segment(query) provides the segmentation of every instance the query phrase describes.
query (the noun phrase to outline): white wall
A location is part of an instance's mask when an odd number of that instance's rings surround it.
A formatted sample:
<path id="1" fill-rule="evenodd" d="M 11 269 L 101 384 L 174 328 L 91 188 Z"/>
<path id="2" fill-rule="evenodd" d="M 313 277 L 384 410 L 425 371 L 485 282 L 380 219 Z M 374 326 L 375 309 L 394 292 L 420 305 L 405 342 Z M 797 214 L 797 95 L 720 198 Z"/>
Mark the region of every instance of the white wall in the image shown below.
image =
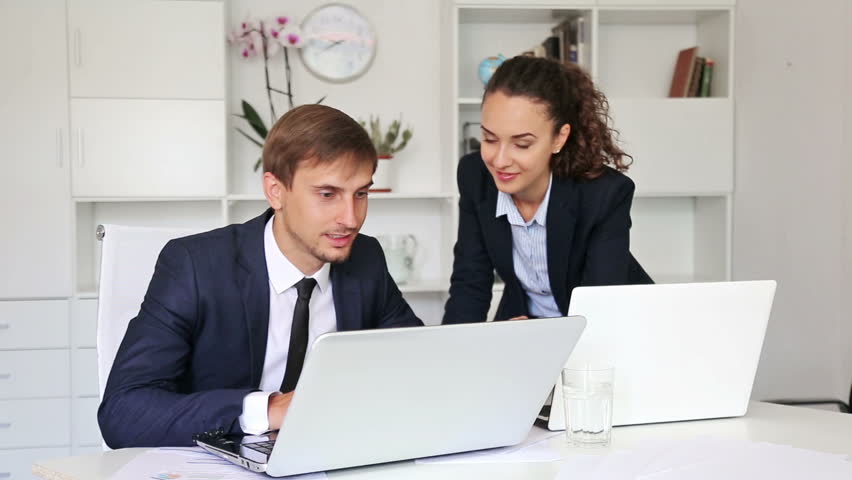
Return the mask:
<path id="1" fill-rule="evenodd" d="M 735 279 L 775 278 L 779 284 L 754 391 L 755 398 L 784 398 L 829 397 L 847 400 L 852 379 L 852 227 L 852 133 L 851 47 L 848 31 L 852 28 L 852 11 L 847 0 L 818 0 L 804 7 L 800 2 L 769 0 L 738 0 L 736 46 L 736 179 L 734 208 L 733 275 Z"/>
<path id="2" fill-rule="evenodd" d="M 378 49 L 371 67 L 363 76 L 351 82 L 339 84 L 328 83 L 315 77 L 303 67 L 297 53 L 290 58 L 294 79 L 292 85 L 297 104 L 313 103 L 325 95 L 324 104 L 339 108 L 354 117 L 366 118 L 372 113 L 381 115 L 384 124 L 402 114 L 404 123 L 414 127 L 414 136 L 408 147 L 396 156 L 397 168 L 405 173 L 397 177 L 397 189 L 405 191 L 440 191 L 443 187 L 435 163 L 441 161 L 440 81 L 450 73 L 442 70 L 440 23 L 441 10 L 437 1 L 417 0 L 360 0 L 350 3 L 369 19 L 377 33 Z M 234 47 L 228 51 L 229 71 L 229 112 L 240 112 L 240 98 L 248 100 L 268 122 L 268 113 L 261 58 L 241 59 Z M 300 23 L 312 9 L 329 2 L 317 0 L 290 2 L 275 0 L 233 0 L 228 2 L 229 30 L 244 18 L 272 18 L 283 14 Z M 230 137 L 230 152 L 233 183 L 230 191 L 244 193 L 259 193 L 259 174 L 252 173 L 251 168 L 260 150 L 236 134 Z M 276 58 L 271 64 L 272 83 L 282 90 L 284 85 L 283 58 Z M 286 110 L 286 102 L 279 102 L 278 115 Z M 241 119 L 233 118 L 232 125 L 242 125 Z"/>

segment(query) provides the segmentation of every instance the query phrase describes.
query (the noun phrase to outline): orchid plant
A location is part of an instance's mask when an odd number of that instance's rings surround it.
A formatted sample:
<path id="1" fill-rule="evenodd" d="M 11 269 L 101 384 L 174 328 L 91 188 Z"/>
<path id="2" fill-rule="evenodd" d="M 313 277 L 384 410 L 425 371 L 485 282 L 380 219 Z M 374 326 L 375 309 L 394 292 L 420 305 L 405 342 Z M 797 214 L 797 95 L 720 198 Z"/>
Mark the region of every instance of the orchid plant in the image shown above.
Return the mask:
<path id="1" fill-rule="evenodd" d="M 245 59 L 262 57 L 264 64 L 264 80 L 269 107 L 270 127 L 278 118 L 273 99 L 273 92 L 287 97 L 288 110 L 294 108 L 294 97 L 292 89 L 292 72 L 290 64 L 290 50 L 302 47 L 303 37 L 289 17 L 279 16 L 269 20 L 245 20 L 234 30 L 228 34 L 227 42 L 239 50 L 240 56 Z M 259 139 L 239 127 L 235 127 L 240 134 L 262 149 L 269 129 L 257 110 L 247 101 L 241 100 L 242 114 L 234 114 L 247 122 Z M 270 62 L 277 56 L 283 56 L 285 84 L 285 89 L 274 88 L 270 79 Z M 255 172 L 260 168 L 263 159 L 259 158 L 254 165 Z M 325 97 L 316 102 L 321 103 Z"/>

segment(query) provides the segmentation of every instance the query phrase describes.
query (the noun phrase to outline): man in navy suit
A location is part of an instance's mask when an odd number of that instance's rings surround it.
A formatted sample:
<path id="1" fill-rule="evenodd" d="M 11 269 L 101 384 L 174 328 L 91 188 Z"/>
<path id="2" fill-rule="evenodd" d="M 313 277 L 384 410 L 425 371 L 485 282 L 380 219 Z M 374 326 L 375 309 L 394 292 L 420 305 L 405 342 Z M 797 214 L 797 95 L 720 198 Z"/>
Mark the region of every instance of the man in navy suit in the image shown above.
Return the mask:
<path id="1" fill-rule="evenodd" d="M 220 429 L 227 433 L 256 434 L 279 428 L 289 405 L 309 343 L 325 332 L 423 325 L 402 297 L 388 271 L 382 251 L 376 239 L 358 234 L 367 214 L 367 194 L 376 165 L 376 151 L 363 128 L 342 112 L 326 106 L 308 105 L 289 110 L 270 131 L 263 152 L 263 189 L 271 209 L 249 222 L 170 241 L 162 250 L 138 316 L 131 321 L 114 362 L 97 416 L 105 442 L 112 448 L 177 445 L 192 445 L 193 434 Z"/>

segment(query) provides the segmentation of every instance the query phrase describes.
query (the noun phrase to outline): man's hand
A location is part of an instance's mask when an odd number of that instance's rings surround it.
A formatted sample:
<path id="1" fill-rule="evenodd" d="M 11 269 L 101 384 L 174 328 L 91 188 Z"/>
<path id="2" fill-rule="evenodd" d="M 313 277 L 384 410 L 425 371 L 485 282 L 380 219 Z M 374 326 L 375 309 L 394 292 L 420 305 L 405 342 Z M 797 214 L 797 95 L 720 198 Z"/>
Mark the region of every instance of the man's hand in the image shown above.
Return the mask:
<path id="1" fill-rule="evenodd" d="M 270 396 L 268 403 L 268 409 L 267 411 L 270 430 L 279 430 L 285 417 L 293 396 L 293 391 L 285 394 L 274 394 Z"/>
<path id="2" fill-rule="evenodd" d="M 526 320 L 529 318 L 526 316 L 518 316 L 516 317 L 510 318 L 510 322 L 512 320 Z"/>

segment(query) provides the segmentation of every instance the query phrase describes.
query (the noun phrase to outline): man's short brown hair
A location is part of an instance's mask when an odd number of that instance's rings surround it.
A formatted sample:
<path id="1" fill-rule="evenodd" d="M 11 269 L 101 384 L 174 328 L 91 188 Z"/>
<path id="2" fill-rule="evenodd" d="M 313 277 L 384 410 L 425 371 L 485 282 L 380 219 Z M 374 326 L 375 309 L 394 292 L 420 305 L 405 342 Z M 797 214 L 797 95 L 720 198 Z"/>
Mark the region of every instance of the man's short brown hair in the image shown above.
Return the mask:
<path id="1" fill-rule="evenodd" d="M 264 172 L 270 172 L 289 189 L 292 185 L 294 174 L 302 162 L 310 161 L 316 164 L 328 163 L 344 158 L 357 164 L 370 163 L 374 172 L 377 164 L 377 156 L 375 148 L 365 129 L 348 115 L 332 107 L 316 104 L 298 106 L 289 111 L 278 120 L 269 132 L 265 142 L 262 155 Z"/>

